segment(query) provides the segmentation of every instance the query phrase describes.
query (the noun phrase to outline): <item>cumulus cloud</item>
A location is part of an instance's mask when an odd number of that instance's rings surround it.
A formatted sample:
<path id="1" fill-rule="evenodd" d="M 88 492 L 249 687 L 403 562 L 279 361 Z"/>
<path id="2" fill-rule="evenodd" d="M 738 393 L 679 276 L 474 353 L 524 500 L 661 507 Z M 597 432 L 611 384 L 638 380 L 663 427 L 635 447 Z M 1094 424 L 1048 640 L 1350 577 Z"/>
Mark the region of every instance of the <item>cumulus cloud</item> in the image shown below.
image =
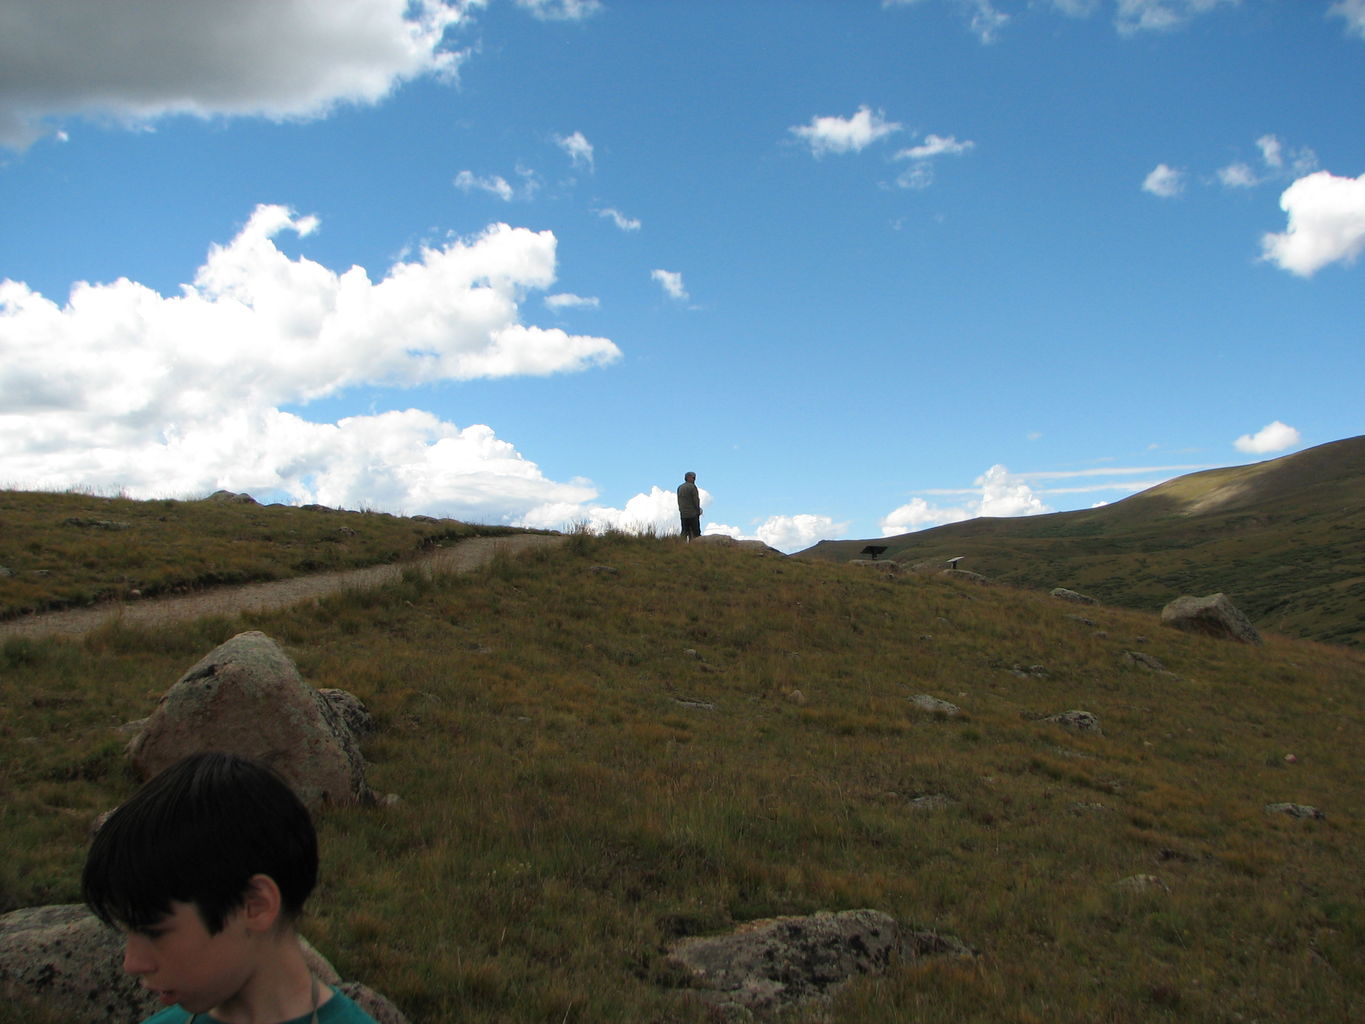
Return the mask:
<path id="1" fill-rule="evenodd" d="M 523 516 L 522 525 L 546 529 L 563 529 L 582 526 L 597 534 L 613 529 L 629 533 L 653 533 L 659 536 L 680 534 L 676 491 L 655 485 L 647 492 L 638 493 L 628 500 L 622 508 L 586 503 L 574 500 L 546 503 Z M 699 486 L 699 493 L 703 509 L 712 505 L 712 494 Z M 724 532 L 709 526 L 706 532 Z"/>
<path id="2" fill-rule="evenodd" d="M 855 114 L 847 118 L 836 116 L 816 116 L 806 125 L 790 127 L 789 131 L 807 144 L 815 156 L 820 157 L 832 153 L 839 154 L 853 152 L 859 152 L 874 142 L 900 130 L 901 125 L 886 121 L 881 111 L 873 112 L 868 106 L 861 106 Z"/>
<path id="3" fill-rule="evenodd" d="M 683 282 L 682 273 L 660 269 L 656 269 L 651 272 L 651 279 L 658 282 L 668 296 L 677 301 L 687 301 L 689 297 Z"/>
<path id="4" fill-rule="evenodd" d="M 295 499 L 351 507 L 378 507 L 507 520 L 550 501 L 584 501 L 596 496 L 587 482 L 554 483 L 484 424 L 462 428 L 415 409 L 317 424 L 282 410 L 359 386 L 406 387 L 434 382 L 571 372 L 608 364 L 621 356 L 612 341 L 525 324 L 519 310 L 527 292 L 547 289 L 555 280 L 556 242 L 553 234 L 496 224 L 477 236 L 422 250 L 417 260 L 395 264 L 376 282 L 358 265 L 340 273 L 302 257 L 291 259 L 274 244 L 281 231 L 306 236 L 318 223 L 280 206 L 262 205 L 227 245 L 214 245 L 192 281 L 171 297 L 124 278 L 109 284 L 76 283 L 63 306 L 17 281 L 0 281 L 0 478 L 12 486 L 119 488 L 136 497 L 201 494 L 219 488 L 281 491 Z"/>
<path id="5" fill-rule="evenodd" d="M 959 506 L 937 506 L 917 497 L 883 517 L 878 523 L 884 537 L 978 517 L 1014 517 L 1047 513 L 1053 510 L 1043 502 L 1023 476 L 1012 474 L 1004 465 L 995 464 L 975 480 L 973 491 L 955 492 L 973 496 L 971 500 Z"/>
<path id="6" fill-rule="evenodd" d="M 756 537 L 769 546 L 788 553 L 809 547 L 821 540 L 834 539 L 845 536 L 849 524 L 837 522 L 828 516 L 805 513 L 770 516 L 755 529 Z"/>
<path id="7" fill-rule="evenodd" d="M 1262 240 L 1263 258 L 1296 275 L 1309 277 L 1333 262 L 1352 264 L 1365 247 L 1365 174 L 1355 179 L 1338 177 L 1323 170 L 1297 180 L 1281 195 L 1280 206 L 1288 215 L 1287 230 L 1282 233 L 1267 233 Z"/>
<path id="8" fill-rule="evenodd" d="M 1339 0 L 1329 8 L 1328 15 L 1342 18 L 1346 21 L 1348 33 L 1365 39 L 1365 0 Z"/>
<path id="9" fill-rule="evenodd" d="M 1148 174 L 1141 187 L 1144 191 L 1162 198 L 1172 198 L 1180 194 L 1184 187 L 1184 172 L 1161 163 Z"/>
<path id="10" fill-rule="evenodd" d="M 576 131 L 570 136 L 556 136 L 555 141 L 559 146 L 569 157 L 574 167 L 585 167 L 591 171 L 594 167 L 594 150 L 592 145 L 581 132 Z"/>
<path id="11" fill-rule="evenodd" d="M 921 498 L 917 497 L 897 508 L 880 519 L 879 526 L 882 536 L 892 536 L 915 531 L 926 528 L 965 520 L 972 517 L 967 508 L 936 506 Z"/>
<path id="12" fill-rule="evenodd" d="M 1277 420 L 1267 425 L 1253 435 L 1243 435 L 1236 439 L 1234 446 L 1240 451 L 1253 454 L 1267 454 L 1286 450 L 1299 444 L 1302 436 L 1298 430 Z"/>
<path id="13" fill-rule="evenodd" d="M 7 0 L 0 40 L 0 144 L 19 149 L 51 129 L 49 119 L 76 116 L 141 126 L 169 115 L 310 118 L 324 115 L 340 103 L 378 103 L 404 81 L 427 75 L 454 78 L 464 55 L 445 46 L 447 31 L 465 20 L 483 0 L 298 0 L 182 0 L 154 5 L 138 0 Z"/>

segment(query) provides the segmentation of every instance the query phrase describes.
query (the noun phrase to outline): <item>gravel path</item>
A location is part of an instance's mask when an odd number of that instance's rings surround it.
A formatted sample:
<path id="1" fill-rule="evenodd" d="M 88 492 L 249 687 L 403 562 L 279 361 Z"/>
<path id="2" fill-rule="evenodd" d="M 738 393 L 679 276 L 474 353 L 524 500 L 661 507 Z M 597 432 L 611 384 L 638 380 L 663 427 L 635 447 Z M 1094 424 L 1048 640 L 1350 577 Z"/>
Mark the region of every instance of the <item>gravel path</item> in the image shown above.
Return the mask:
<path id="1" fill-rule="evenodd" d="M 242 612 L 279 609 L 348 588 L 366 588 L 401 578 L 403 570 L 419 566 L 434 572 L 465 572 L 486 564 L 499 552 L 518 553 L 529 548 L 560 543 L 566 538 L 556 535 L 516 534 L 500 537 L 475 537 L 425 553 L 416 559 L 365 568 L 317 574 L 276 581 L 221 587 L 196 593 L 38 614 L 0 622 L 0 638 L 53 636 L 80 637 L 115 619 L 134 626 L 154 626 L 212 615 L 232 616 Z"/>

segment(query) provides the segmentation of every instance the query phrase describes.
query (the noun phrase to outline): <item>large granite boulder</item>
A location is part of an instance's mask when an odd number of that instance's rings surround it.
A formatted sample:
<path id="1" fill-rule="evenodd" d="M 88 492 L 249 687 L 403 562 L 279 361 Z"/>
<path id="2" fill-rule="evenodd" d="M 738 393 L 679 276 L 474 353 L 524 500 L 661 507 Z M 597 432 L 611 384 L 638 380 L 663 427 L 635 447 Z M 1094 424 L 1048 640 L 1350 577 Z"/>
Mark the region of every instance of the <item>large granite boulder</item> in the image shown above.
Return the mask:
<path id="1" fill-rule="evenodd" d="M 70 904 L 20 909 L 0 916 L 0 995 L 11 1000 L 36 1004 L 74 1024 L 110 1024 L 144 1019 L 161 1008 L 157 997 L 140 987 L 137 978 L 122 971 L 123 939 L 119 932 L 102 924 L 83 904 Z M 380 1024 L 407 1024 L 406 1019 L 389 1000 L 358 982 L 344 982 L 329 961 L 301 937 L 300 944 L 311 969 L 322 983 L 337 986 Z"/>
<path id="2" fill-rule="evenodd" d="M 1206 597 L 1183 596 L 1171 602 L 1161 611 L 1161 624 L 1189 632 L 1256 645 L 1262 644 L 1261 637 L 1249 619 L 1222 592 Z"/>
<path id="3" fill-rule="evenodd" d="M 669 949 L 666 963 L 684 973 L 702 998 L 718 1007 L 738 1007 L 746 1011 L 766 1014 L 829 995 L 837 986 L 859 975 L 883 972 L 901 949 L 902 937 L 898 923 L 887 914 L 868 908 L 835 913 L 823 912 L 807 917 L 782 917 L 751 922 L 726 935 L 682 938 Z"/>
<path id="4" fill-rule="evenodd" d="M 303 680 L 292 660 L 264 633 L 253 631 L 238 634 L 208 654 L 169 689 L 127 748 L 135 771 L 147 780 L 185 756 L 205 750 L 220 750 L 251 757 L 269 765 L 288 781 L 307 805 L 373 803 L 374 796 L 365 779 L 364 764 L 356 738 L 334 704 Z"/>

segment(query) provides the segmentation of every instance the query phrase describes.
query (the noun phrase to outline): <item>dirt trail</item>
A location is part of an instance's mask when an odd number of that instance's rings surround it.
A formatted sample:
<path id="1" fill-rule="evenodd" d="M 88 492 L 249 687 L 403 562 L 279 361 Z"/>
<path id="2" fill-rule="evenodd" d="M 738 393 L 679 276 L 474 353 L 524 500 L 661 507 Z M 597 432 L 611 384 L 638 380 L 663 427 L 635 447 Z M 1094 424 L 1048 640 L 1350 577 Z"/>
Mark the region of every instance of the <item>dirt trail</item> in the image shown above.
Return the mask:
<path id="1" fill-rule="evenodd" d="M 498 537 L 477 537 L 439 548 L 408 561 L 266 582 L 220 587 L 197 593 L 37 614 L 0 622 L 0 638 L 53 636 L 80 637 L 115 619 L 134 626 L 154 626 L 212 615 L 230 616 L 247 611 L 276 610 L 345 589 L 366 588 L 398 579 L 405 569 L 419 567 L 435 572 L 465 572 L 489 563 L 498 552 L 517 553 L 529 548 L 560 543 L 566 538 L 556 535 L 516 534 Z"/>

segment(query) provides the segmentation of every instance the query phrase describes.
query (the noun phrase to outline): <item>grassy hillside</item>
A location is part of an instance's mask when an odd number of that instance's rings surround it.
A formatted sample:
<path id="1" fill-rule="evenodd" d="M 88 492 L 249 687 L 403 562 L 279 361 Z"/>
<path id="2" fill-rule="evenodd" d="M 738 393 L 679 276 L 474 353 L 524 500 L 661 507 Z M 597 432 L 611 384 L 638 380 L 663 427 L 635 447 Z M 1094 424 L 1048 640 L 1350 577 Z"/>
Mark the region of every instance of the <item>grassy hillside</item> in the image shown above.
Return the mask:
<path id="1" fill-rule="evenodd" d="M 365 746 L 374 788 L 403 797 L 395 808 L 322 812 L 323 880 L 303 930 L 343 971 L 391 996 L 415 1022 L 705 1022 L 707 1011 L 676 994 L 660 953 L 670 940 L 772 915 L 873 906 L 911 926 L 947 931 L 981 951 L 976 963 L 904 965 L 844 990 L 829 1019 L 864 1022 L 1349 1022 L 1365 1017 L 1365 899 L 1361 876 L 1365 658 L 1353 650 L 1272 636 L 1256 649 L 1161 629 L 1152 616 L 1114 608 L 1076 609 L 1036 591 L 964 583 L 671 540 L 573 537 L 569 543 L 466 575 L 431 578 L 413 569 L 398 584 L 293 610 L 147 632 L 114 625 L 82 642 L 9 640 L 0 647 L 0 909 L 74 900 L 90 819 L 133 791 L 114 725 L 146 714 L 163 690 L 213 646 L 244 628 L 260 628 L 284 644 L 311 683 L 347 688 L 367 701 L 381 729 Z M 1103 735 L 1072 733 L 1043 718 L 1073 708 L 1099 715 Z M 1325 820 L 1297 820 L 1263 810 L 1277 800 L 1317 805 Z M 923 692 L 958 704 L 959 717 L 923 713 L 909 699 Z M 1118 883 L 1135 875 L 1156 875 L 1161 885 L 1133 893 Z M 1165 672 L 1139 666 L 1127 651 L 1158 658 Z M 34 1019 L 8 1005 L 0 1020 Z"/>
<path id="2" fill-rule="evenodd" d="M 397 561 L 429 546 L 479 534 L 507 533 L 505 528 L 472 526 L 451 520 L 415 519 L 390 515 L 213 500 L 185 501 L 172 500 L 144 501 L 70 493 L 0 490 L 0 618 L 125 598 L 134 590 L 144 597 L 225 584 L 254 582 Z"/>
<path id="3" fill-rule="evenodd" d="M 823 542 L 801 556 L 839 561 L 856 558 L 867 543 L 887 545 L 885 556 L 909 565 L 965 555 L 960 565 L 997 581 L 1047 590 L 1060 586 L 1079 591 L 1109 604 L 1155 612 L 1180 595 L 1225 592 L 1261 629 L 1352 646 L 1365 645 L 1365 439 L 1364 435 L 1259 464 L 1189 474 L 1103 508 L 1024 518 L 981 519 L 878 540 Z"/>

